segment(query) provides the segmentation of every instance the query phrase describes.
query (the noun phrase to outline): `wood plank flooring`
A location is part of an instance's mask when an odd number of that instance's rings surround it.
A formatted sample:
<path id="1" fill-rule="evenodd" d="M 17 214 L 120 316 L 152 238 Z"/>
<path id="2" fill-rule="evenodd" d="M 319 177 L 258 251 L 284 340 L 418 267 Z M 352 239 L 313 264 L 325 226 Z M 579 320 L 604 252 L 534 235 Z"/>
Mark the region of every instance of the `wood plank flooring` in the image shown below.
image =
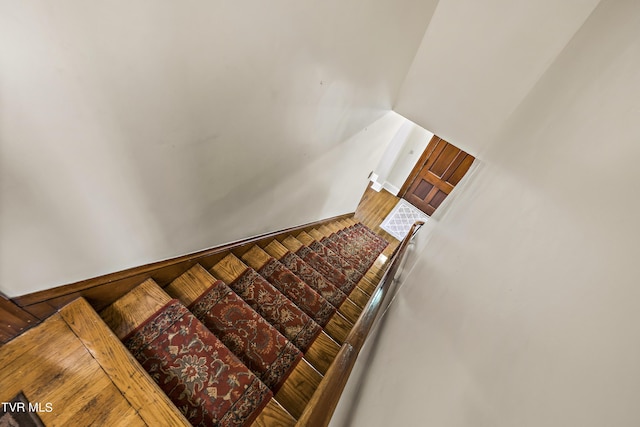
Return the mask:
<path id="1" fill-rule="evenodd" d="M 366 189 L 356 210 L 353 217 L 386 239 L 387 241 L 399 244 L 398 240 L 379 227 L 382 222 L 395 206 L 400 198 L 393 195 L 384 189 L 378 192 L 372 189 L 370 184 Z"/>

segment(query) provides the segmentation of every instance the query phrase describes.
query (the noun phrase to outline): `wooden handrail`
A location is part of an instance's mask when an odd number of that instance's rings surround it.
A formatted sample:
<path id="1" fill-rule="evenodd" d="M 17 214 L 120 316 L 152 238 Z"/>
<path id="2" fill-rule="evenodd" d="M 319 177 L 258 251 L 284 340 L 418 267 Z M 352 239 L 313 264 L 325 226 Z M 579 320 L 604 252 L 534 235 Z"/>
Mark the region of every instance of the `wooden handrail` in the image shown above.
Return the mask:
<path id="1" fill-rule="evenodd" d="M 420 227 L 424 225 L 424 221 L 417 221 L 412 226 L 408 234 L 391 256 L 391 260 L 381 280 L 354 326 L 345 340 L 340 350 L 322 380 L 297 423 L 296 427 L 324 427 L 328 426 L 360 351 L 381 309 L 384 301 L 391 287 L 394 278 L 404 256 L 411 239 Z"/>

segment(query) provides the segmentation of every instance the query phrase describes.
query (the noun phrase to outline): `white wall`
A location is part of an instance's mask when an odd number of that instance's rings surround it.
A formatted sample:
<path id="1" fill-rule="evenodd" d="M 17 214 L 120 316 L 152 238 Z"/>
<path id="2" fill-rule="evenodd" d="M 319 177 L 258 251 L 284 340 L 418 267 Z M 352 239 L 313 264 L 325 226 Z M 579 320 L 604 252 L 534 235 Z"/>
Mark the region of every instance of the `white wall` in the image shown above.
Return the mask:
<path id="1" fill-rule="evenodd" d="M 510 115 L 565 46 L 597 4 L 599 0 L 541 0 L 537 1 L 487 0 L 440 0 L 402 87 L 394 107 L 395 111 L 476 157 L 493 141 L 502 124 Z"/>
<path id="2" fill-rule="evenodd" d="M 194 0 L 186 2 L 44 0 L 0 1 L 0 139 L 2 146 L 0 181 L 0 291 L 15 296 L 184 253 L 247 236 L 354 210 L 370 173 L 388 140 L 367 138 L 365 127 L 388 113 L 426 27 L 436 1 L 396 0 L 235 2 Z M 387 117 L 378 126 L 391 125 Z"/>
<path id="3" fill-rule="evenodd" d="M 403 185 L 433 136 L 433 133 L 411 122 L 412 125 L 411 130 L 404 141 L 393 166 L 386 180 L 386 188 L 395 195 Z"/>
<path id="4" fill-rule="evenodd" d="M 377 176 L 376 182 L 372 188 L 383 187 L 396 196 L 426 147 L 433 134 L 420 126 L 401 116 L 401 120 L 401 125 L 387 145 L 387 147 L 374 171 Z"/>
<path id="5" fill-rule="evenodd" d="M 358 407 L 352 407 L 352 426 L 532 426 L 637 426 L 640 422 L 640 341 L 637 334 L 640 321 L 640 298 L 638 248 L 640 205 L 638 194 L 640 143 L 640 3 L 632 0 L 604 0 L 502 127 L 494 143 L 485 150 L 480 169 L 460 186 L 428 223 L 419 262 L 410 273 L 388 315 L 375 356 L 371 361 Z"/>

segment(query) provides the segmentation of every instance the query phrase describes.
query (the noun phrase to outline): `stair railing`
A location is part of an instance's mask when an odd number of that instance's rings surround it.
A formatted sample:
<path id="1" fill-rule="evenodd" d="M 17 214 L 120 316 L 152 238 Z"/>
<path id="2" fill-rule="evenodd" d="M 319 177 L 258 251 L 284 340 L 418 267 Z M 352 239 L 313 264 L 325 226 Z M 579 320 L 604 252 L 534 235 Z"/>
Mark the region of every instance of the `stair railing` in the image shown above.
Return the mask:
<path id="1" fill-rule="evenodd" d="M 416 221 L 404 239 L 394 252 L 383 276 L 357 321 L 348 335 L 336 357 L 326 373 L 297 423 L 296 427 L 324 427 L 328 426 L 361 349 L 382 308 L 382 304 L 391 288 L 395 276 L 411 240 L 424 223 L 423 221 Z"/>

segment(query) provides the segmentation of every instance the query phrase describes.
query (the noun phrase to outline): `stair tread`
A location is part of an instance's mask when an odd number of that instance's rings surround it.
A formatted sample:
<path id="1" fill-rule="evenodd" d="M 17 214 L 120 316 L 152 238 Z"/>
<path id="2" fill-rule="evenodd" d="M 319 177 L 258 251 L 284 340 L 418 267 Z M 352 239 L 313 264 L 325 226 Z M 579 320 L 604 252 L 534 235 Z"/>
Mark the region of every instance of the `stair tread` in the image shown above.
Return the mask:
<path id="1" fill-rule="evenodd" d="M 336 312 L 332 317 L 328 323 L 324 327 L 324 329 L 327 333 L 330 336 L 337 342 L 342 345 L 354 324 L 347 320 L 343 315 L 338 312 Z"/>
<path id="2" fill-rule="evenodd" d="M 321 330 L 318 336 L 305 349 L 305 357 L 321 374 L 325 373 L 340 347 L 337 343 Z M 229 280 L 231 289 L 237 290 L 233 287 L 241 284 L 235 284 L 237 279 L 247 280 L 247 277 L 240 277 L 246 274 L 258 274 L 252 270 L 247 272 L 248 267 L 232 254 L 230 254 L 212 267 L 211 272 L 218 277 L 225 281 Z M 273 316 L 265 313 L 253 303 L 249 301 L 242 295 L 239 295 L 244 299 L 257 311 L 285 335 L 290 339 L 292 339 L 283 328 L 284 325 L 279 326 L 273 323 L 278 319 L 269 318 Z M 246 284 L 242 283 L 243 289 Z"/>
<path id="3" fill-rule="evenodd" d="M 290 414 L 276 401 L 272 399 L 259 414 L 251 425 L 253 427 L 293 427 L 296 423 L 296 419 Z"/>
<path id="4" fill-rule="evenodd" d="M 163 289 L 164 291 L 171 296 L 180 300 L 184 305 L 189 306 L 213 285 L 218 281 L 199 264 L 196 265 L 180 276 Z"/>
<path id="5" fill-rule="evenodd" d="M 282 241 L 282 245 L 288 249 L 290 251 L 294 253 L 304 246 L 305 245 L 296 238 L 292 236 L 288 236 Z"/>
<path id="6" fill-rule="evenodd" d="M 293 371 L 302 357 L 302 353 L 285 337 L 255 311 L 223 282 L 215 279 L 203 267 L 196 265 L 172 282 L 165 290 L 172 295 L 179 298 L 182 288 L 198 286 L 201 293 L 191 301 L 189 308 L 200 321 L 208 328 L 270 388 L 275 392 Z"/>
<path id="7" fill-rule="evenodd" d="M 183 415 L 157 385 L 107 326 L 101 320 L 99 316 L 84 299 L 79 299 L 60 309 L 60 314 L 70 326 L 78 338 L 83 341 L 85 347 L 91 352 L 93 357 L 121 391 L 121 392 L 145 421 L 149 425 L 159 425 L 165 423 L 173 425 L 190 425 Z M 57 394 L 58 398 L 68 403 L 67 399 Z M 99 328 L 100 323 L 105 328 Z M 104 425 L 114 425 L 108 422 Z"/>
<path id="8" fill-rule="evenodd" d="M 255 270 L 258 271 L 266 264 L 271 260 L 271 256 L 266 253 L 261 249 L 257 246 L 253 246 L 241 257 L 244 262 Z"/>
<path id="9" fill-rule="evenodd" d="M 225 283 L 230 284 L 236 280 L 248 267 L 238 259 L 238 258 L 231 254 L 229 254 L 210 269 L 211 273 L 225 282 Z"/>
<path id="10" fill-rule="evenodd" d="M 335 314 L 336 310 L 329 302 L 276 259 L 271 257 L 264 253 L 268 257 L 268 261 L 257 271 L 288 298 L 321 326 L 325 326 L 331 317 Z"/>
<path id="11" fill-rule="evenodd" d="M 139 325 L 168 303 L 171 299 L 151 278 L 147 280 L 101 311 L 100 315 L 105 322 L 114 332 L 119 339 L 123 339 L 125 337 Z"/>
<path id="12" fill-rule="evenodd" d="M 282 386 L 275 396 L 276 400 L 295 418 L 299 418 L 307 404 L 320 384 L 322 376 L 316 369 L 303 359 L 295 368 L 287 380 Z"/>
<path id="13" fill-rule="evenodd" d="M 276 240 L 272 240 L 263 250 L 272 256 L 277 259 L 283 258 L 286 254 L 290 252 L 284 245 Z"/>
<path id="14" fill-rule="evenodd" d="M 302 350 L 307 350 L 309 335 L 304 331 L 310 327 L 308 321 L 315 322 L 277 289 L 269 283 L 254 270 L 248 267 L 231 253 L 212 268 L 212 272 L 221 276 L 226 276 L 229 280 L 229 286 L 241 296 L 250 306 L 264 317 Z M 297 322 L 294 328 L 292 322 Z M 296 318 L 303 319 L 298 322 Z"/>
<path id="15" fill-rule="evenodd" d="M 136 329 L 129 333 L 123 343 L 144 368 L 154 377 L 163 390 L 185 413 L 191 423 L 217 423 L 229 418 L 240 418 L 250 423 L 272 399 L 272 392 L 210 331 L 180 302 L 172 299 L 153 281 L 149 280 L 122 297 L 104 311 L 113 320 L 118 318 L 129 325 L 133 316 L 123 314 L 121 310 L 131 308 L 131 301 L 135 298 L 144 298 L 143 292 L 149 293 L 155 302 L 168 301 L 163 307 L 136 325 Z M 175 374 L 182 366 L 192 366 L 203 386 L 192 388 L 187 385 L 190 380 Z M 224 366 L 226 369 L 208 370 L 213 366 Z M 146 315 L 151 306 L 144 306 Z M 136 321 L 143 316 L 135 315 Z"/>
<path id="16" fill-rule="evenodd" d="M 303 231 L 299 233 L 296 237 L 296 239 L 300 241 L 303 244 L 307 246 L 315 241 L 315 240 L 312 236 L 307 233 Z"/>

